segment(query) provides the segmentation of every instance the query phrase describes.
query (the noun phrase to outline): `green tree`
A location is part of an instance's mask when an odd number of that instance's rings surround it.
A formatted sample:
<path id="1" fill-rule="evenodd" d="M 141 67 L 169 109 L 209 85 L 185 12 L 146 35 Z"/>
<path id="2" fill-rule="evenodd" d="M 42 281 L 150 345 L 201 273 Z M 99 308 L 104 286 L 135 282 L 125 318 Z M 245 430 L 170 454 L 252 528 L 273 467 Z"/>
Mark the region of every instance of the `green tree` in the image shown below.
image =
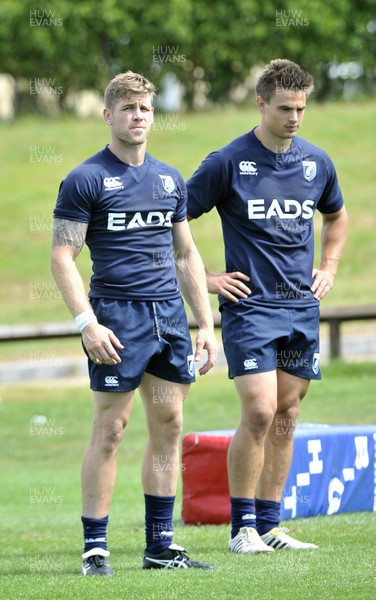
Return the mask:
<path id="1" fill-rule="evenodd" d="M 167 71 L 176 70 L 177 63 L 163 61 L 166 53 L 179 52 L 175 49 L 190 41 L 190 0 L 169 0 L 151 5 L 147 9 L 131 0 L 82 0 L 78 2 L 63 0 L 51 8 L 45 9 L 35 9 L 35 0 L 4 0 L 0 7 L 0 59 L 3 71 L 9 73 L 18 79 L 54 81 L 55 85 L 62 88 L 61 100 L 70 90 L 92 88 L 102 90 L 110 78 L 122 70 L 130 69 L 153 75 L 159 80 Z"/>
<path id="2" fill-rule="evenodd" d="M 331 63 L 357 61 L 365 67 L 365 81 L 371 81 L 375 63 L 376 17 L 373 0 L 335 0 L 325 3 L 320 0 L 303 0 L 297 5 L 295 0 L 233 0 L 229 2 L 222 0 L 155 0 L 151 3 L 137 4 L 132 0 L 63 0 L 48 9 L 35 8 L 35 0 L 3 0 L 0 6 L 0 62 L 2 69 L 24 83 L 37 78 L 54 81 L 56 87 L 62 90 L 61 101 L 70 90 L 92 88 L 102 91 L 108 80 L 118 72 L 128 69 L 140 71 L 158 84 L 167 72 L 175 72 L 186 87 L 188 101 L 191 105 L 200 88 L 214 103 L 228 99 L 229 91 L 248 78 L 252 66 L 262 65 L 276 57 L 286 57 L 303 65 L 315 75 L 317 98 L 325 99 L 335 88 L 327 75 Z"/>
<path id="3" fill-rule="evenodd" d="M 376 35 L 370 31 L 369 23 L 373 20 L 376 29 L 376 15 L 373 0 L 335 0 L 325 3 L 320 0 L 304 0 L 298 3 L 294 0 L 280 0 L 260 2 L 256 0 L 234 0 L 230 3 L 220 2 L 208 3 L 204 0 L 195 0 L 193 4 L 194 40 L 191 57 L 194 63 L 202 66 L 205 71 L 205 77 L 210 85 L 210 95 L 213 99 L 226 97 L 228 90 L 249 75 L 250 67 L 264 64 L 274 58 L 288 58 L 299 63 L 315 75 L 317 98 L 325 98 L 329 93 L 328 66 L 334 62 L 358 61 L 364 65 L 366 72 L 370 73 L 374 69 L 376 56 L 375 45 Z"/>

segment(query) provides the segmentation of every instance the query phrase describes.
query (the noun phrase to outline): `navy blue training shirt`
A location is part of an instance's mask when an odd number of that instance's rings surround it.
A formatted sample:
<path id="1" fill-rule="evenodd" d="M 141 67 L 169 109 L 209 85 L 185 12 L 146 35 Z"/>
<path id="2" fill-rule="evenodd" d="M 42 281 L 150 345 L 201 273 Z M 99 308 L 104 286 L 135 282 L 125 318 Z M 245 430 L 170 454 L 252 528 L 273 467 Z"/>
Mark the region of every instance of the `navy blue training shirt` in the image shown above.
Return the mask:
<path id="1" fill-rule="evenodd" d="M 195 219 L 215 206 L 221 218 L 225 248 L 226 272 L 240 271 L 250 277 L 248 285 L 252 292 L 247 300 L 256 304 L 296 307 L 318 305 L 311 291 L 314 248 L 313 216 L 316 209 L 323 213 L 332 213 L 341 209 L 343 201 L 334 166 L 328 155 L 321 149 L 298 137 L 292 139 L 289 150 L 278 154 L 264 147 L 252 131 L 233 140 L 226 146 L 208 155 L 187 183 L 188 198 L 187 213 Z M 229 301 L 220 297 L 220 303 Z"/>
<path id="2" fill-rule="evenodd" d="M 54 214 L 56 218 L 88 223 L 86 242 L 90 250 L 93 267 L 89 296 L 145 300 L 162 300 L 180 297 L 173 256 L 172 237 L 172 223 L 186 219 L 186 188 L 180 173 L 174 168 L 146 154 L 144 163 L 136 167 L 122 162 L 106 147 L 72 171 L 61 184 Z"/>

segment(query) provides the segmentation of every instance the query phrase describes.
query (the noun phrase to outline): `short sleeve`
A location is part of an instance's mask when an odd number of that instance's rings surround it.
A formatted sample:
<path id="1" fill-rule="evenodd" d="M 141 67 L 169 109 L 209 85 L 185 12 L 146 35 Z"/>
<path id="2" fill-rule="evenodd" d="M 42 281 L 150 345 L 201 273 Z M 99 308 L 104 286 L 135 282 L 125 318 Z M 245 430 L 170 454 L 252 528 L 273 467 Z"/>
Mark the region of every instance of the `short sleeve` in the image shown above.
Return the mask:
<path id="1" fill-rule="evenodd" d="M 56 205 L 54 212 L 54 217 L 69 220 L 88 223 L 91 218 L 94 201 L 97 195 L 95 179 L 87 173 L 84 173 L 78 168 L 69 173 L 60 185 Z"/>
<path id="2" fill-rule="evenodd" d="M 227 182 L 229 179 L 226 174 L 226 164 L 221 155 L 217 150 L 207 156 L 192 176 L 186 183 L 188 195 L 187 204 L 187 212 L 193 218 L 197 218 L 203 214 L 208 212 L 226 197 L 227 193 Z"/>
<path id="3" fill-rule="evenodd" d="M 184 221 L 187 216 L 187 190 L 182 176 L 178 172 L 177 176 L 178 186 L 177 185 L 178 191 L 178 195 L 179 195 L 175 212 L 172 219 L 172 222 L 177 222 Z"/>
<path id="4" fill-rule="evenodd" d="M 327 170 L 327 181 L 321 197 L 317 205 L 317 209 L 322 213 L 327 214 L 339 211 L 344 206 L 344 202 L 341 190 L 339 186 L 338 180 L 333 162 L 331 160 L 327 154 L 325 157 L 325 162 Z"/>

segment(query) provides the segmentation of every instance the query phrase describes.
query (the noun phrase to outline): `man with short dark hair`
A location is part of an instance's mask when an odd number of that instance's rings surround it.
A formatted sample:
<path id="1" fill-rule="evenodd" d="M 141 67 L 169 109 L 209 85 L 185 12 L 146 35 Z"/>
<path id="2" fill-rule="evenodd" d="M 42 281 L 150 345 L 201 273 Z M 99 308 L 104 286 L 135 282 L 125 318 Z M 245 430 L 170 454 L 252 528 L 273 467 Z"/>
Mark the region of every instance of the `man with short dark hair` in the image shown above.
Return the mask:
<path id="1" fill-rule="evenodd" d="M 229 548 L 231 552 L 246 554 L 271 552 L 275 549 L 308 549 L 318 547 L 296 540 L 279 527 L 281 498 L 291 462 L 294 430 L 298 418 L 300 403 L 307 392 L 310 380 L 321 378 L 319 366 L 319 303 L 332 287 L 346 238 L 347 216 L 333 163 L 324 151 L 297 136 L 308 98 L 313 88 L 313 80 L 310 74 L 289 60 L 277 59 L 266 66 L 256 84 L 256 101 L 260 114 L 260 125 L 207 157 L 187 183 L 189 218 L 198 218 L 215 206 L 221 218 L 225 246 L 226 272 L 216 274 L 207 272 L 208 290 L 219 295 L 224 348 L 229 368 L 229 377 L 234 380 L 241 403 L 241 419 L 228 451 L 228 471 L 231 502 L 232 526 Z M 313 217 L 316 208 L 322 215 L 322 257 L 319 269 L 313 269 L 314 248 Z"/>

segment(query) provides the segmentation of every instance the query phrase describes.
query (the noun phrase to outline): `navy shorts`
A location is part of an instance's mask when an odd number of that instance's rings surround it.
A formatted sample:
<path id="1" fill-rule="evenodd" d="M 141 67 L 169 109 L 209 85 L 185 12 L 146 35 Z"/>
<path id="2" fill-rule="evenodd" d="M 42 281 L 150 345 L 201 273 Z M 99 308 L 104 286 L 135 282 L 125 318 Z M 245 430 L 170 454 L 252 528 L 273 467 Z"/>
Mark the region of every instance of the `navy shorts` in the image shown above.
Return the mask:
<path id="1" fill-rule="evenodd" d="M 319 334 L 319 306 L 304 308 L 267 307 L 241 301 L 233 304 L 227 303 L 221 306 L 222 322 L 222 335 L 224 348 L 229 368 L 229 377 L 233 378 L 241 375 L 272 371 L 278 368 L 291 374 L 306 379 L 321 379 L 320 367 Z"/>
<path id="2" fill-rule="evenodd" d="M 91 389 L 95 391 L 110 392 L 126 392 L 136 389 L 140 384 L 145 372 L 175 383 L 190 383 L 195 381 L 194 368 L 194 358 L 187 319 L 182 298 L 163 301 L 137 301 L 102 298 L 93 298 L 91 304 L 99 323 L 111 329 L 124 346 L 124 349 L 116 349 L 121 359 L 121 363 L 114 365 L 98 365 L 89 359 L 88 361 Z"/>

